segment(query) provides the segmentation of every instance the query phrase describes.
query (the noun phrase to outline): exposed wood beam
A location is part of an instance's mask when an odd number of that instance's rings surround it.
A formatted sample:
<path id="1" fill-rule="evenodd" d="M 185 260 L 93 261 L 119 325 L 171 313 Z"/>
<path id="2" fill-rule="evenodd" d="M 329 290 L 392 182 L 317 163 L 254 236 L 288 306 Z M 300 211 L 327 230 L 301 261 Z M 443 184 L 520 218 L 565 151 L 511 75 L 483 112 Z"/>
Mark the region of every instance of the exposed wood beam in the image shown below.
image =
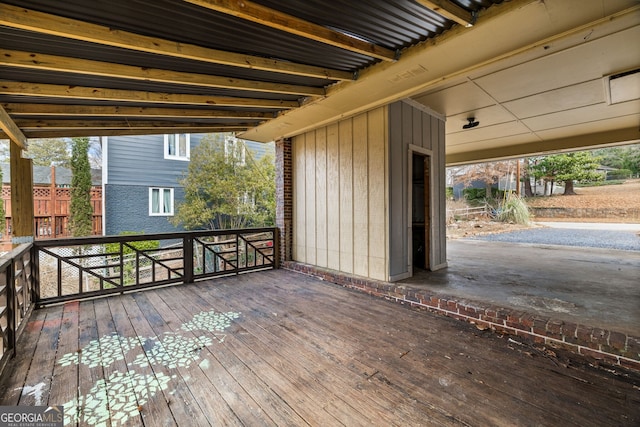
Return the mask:
<path id="1" fill-rule="evenodd" d="M 161 128 L 182 127 L 191 129 L 216 127 L 237 130 L 246 129 L 255 125 L 255 123 L 242 123 L 238 122 L 225 124 L 215 123 L 184 122 L 166 121 L 155 121 L 101 120 L 86 120 L 82 119 L 76 120 L 40 120 L 20 119 L 15 122 L 26 132 L 40 129 L 51 130 L 59 129 L 62 130 L 85 129 L 146 129 Z"/>
<path id="2" fill-rule="evenodd" d="M 5 134 L 10 139 L 15 143 L 22 149 L 27 149 L 28 145 L 27 139 L 17 124 L 13 120 L 2 106 L 0 106 L 0 128 Z"/>
<path id="3" fill-rule="evenodd" d="M 269 113 L 252 111 L 201 109 L 194 109 L 147 107 L 105 106 L 81 105 L 47 104 L 28 104 L 10 103 L 1 105 L 13 118 L 35 116 L 72 117 L 97 117 L 101 116 L 108 117 L 167 118 L 202 118 L 206 119 L 217 118 L 249 119 L 262 120 L 274 118 L 274 113 Z"/>
<path id="4" fill-rule="evenodd" d="M 205 133 L 228 132 L 237 132 L 242 130 L 225 127 L 202 127 L 198 128 L 178 127 L 168 127 L 166 128 L 138 129 L 85 129 L 63 130 L 34 130 L 25 132 L 28 138 L 53 138 L 76 137 L 109 136 L 132 135 L 148 135 L 172 133 Z M 0 139 L 7 139 L 7 135 L 0 131 Z"/>
<path id="5" fill-rule="evenodd" d="M 323 88 L 248 80 L 203 74 L 191 73 L 141 67 L 105 62 L 12 50 L 0 50 L 0 65 L 11 67 L 71 73 L 80 73 L 87 75 L 143 81 L 149 81 L 183 85 L 230 89 L 294 95 L 313 96 L 322 96 L 325 92 Z"/>
<path id="6" fill-rule="evenodd" d="M 0 81 L 0 93 L 4 94 L 54 98 L 74 98 L 91 100 L 136 102 L 168 104 L 202 105 L 226 107 L 249 107 L 283 109 L 297 108 L 300 104 L 296 101 L 225 97 L 202 95 L 181 94 L 139 91 L 133 91 L 116 89 L 58 85 L 29 83 L 9 81 Z"/>
<path id="7" fill-rule="evenodd" d="M 546 140 L 495 148 L 458 153 L 446 154 L 446 162 L 447 166 L 481 162 L 520 157 L 530 155 L 549 154 L 558 152 L 591 149 L 612 145 L 632 144 L 640 142 L 640 129 L 634 127 L 584 135 L 579 135 L 563 138 Z"/>
<path id="8" fill-rule="evenodd" d="M 474 19 L 472 13 L 452 2 L 448 0 L 415 0 L 420 4 L 430 9 L 444 17 L 466 27 L 471 27 L 474 23 Z"/>
<path id="9" fill-rule="evenodd" d="M 0 25 L 73 39 L 144 52 L 230 66 L 295 75 L 336 80 L 349 80 L 353 79 L 353 74 L 348 72 L 270 59 L 206 48 L 199 46 L 166 40 L 113 29 L 103 26 L 57 16 L 5 4 L 0 4 Z"/>
<path id="10" fill-rule="evenodd" d="M 396 53 L 392 50 L 367 42 L 284 13 L 246 0 L 183 0 L 189 3 L 266 26 L 326 44 L 386 61 L 392 61 L 396 59 Z"/>

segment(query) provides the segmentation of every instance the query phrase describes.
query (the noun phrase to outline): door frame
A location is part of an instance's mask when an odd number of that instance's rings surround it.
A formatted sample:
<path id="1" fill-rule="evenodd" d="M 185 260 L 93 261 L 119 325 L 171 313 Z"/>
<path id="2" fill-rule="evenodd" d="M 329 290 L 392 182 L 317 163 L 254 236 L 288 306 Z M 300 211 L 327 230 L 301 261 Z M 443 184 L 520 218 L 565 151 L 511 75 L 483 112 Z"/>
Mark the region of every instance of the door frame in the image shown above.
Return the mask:
<path id="1" fill-rule="evenodd" d="M 429 270 L 433 265 L 433 249 L 432 245 L 433 227 L 433 222 L 434 200 L 432 188 L 433 178 L 433 151 L 414 144 L 409 144 L 408 148 L 407 165 L 408 163 L 406 181 L 407 179 L 407 231 L 408 253 L 408 269 L 409 277 L 413 276 L 413 228 L 412 224 L 413 202 L 413 155 L 418 154 L 424 156 L 428 159 L 429 173 L 429 212 L 425 212 L 425 216 L 429 217 L 429 241 L 424 243 L 428 246 L 429 259 L 428 260 Z"/>

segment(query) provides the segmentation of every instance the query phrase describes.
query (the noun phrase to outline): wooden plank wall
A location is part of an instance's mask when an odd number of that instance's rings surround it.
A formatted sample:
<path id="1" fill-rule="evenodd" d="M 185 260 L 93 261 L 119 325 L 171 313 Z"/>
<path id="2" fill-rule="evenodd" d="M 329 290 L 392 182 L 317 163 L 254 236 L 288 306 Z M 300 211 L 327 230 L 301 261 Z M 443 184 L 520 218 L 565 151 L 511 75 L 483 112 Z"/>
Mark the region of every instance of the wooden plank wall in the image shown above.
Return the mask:
<path id="1" fill-rule="evenodd" d="M 293 161 L 294 227 L 293 258 L 297 261 L 379 280 L 388 280 L 388 239 L 387 212 L 388 154 L 387 107 L 382 107 L 306 133 L 293 138 Z"/>
<path id="2" fill-rule="evenodd" d="M 409 101 L 401 101 L 389 105 L 389 149 L 390 233 L 390 278 L 400 278 L 410 273 L 408 253 L 409 249 L 408 198 L 409 193 L 408 184 L 409 146 L 413 145 L 432 151 L 431 168 L 431 204 L 432 208 L 431 227 L 430 265 L 436 268 L 446 265 L 446 229 L 445 218 L 446 214 L 445 185 L 445 145 L 444 120 L 421 109 Z"/>

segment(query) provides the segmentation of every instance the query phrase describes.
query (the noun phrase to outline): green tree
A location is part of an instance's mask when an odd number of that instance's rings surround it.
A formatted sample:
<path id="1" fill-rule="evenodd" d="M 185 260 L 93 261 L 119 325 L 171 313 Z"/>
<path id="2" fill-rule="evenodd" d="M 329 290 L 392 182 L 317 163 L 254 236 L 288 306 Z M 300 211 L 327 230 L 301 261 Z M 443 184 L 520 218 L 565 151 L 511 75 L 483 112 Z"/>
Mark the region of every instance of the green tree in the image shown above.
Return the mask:
<path id="1" fill-rule="evenodd" d="M 89 138 L 73 138 L 72 143 L 72 149 L 71 166 L 72 172 L 71 195 L 69 226 L 71 235 L 75 237 L 92 235 L 93 209 L 91 203 L 91 174 L 88 156 Z"/>
<path id="2" fill-rule="evenodd" d="M 593 151 L 594 155 L 601 157 L 601 165 L 612 167 L 618 169 L 623 169 L 630 170 L 634 176 L 640 175 L 640 144 L 636 144 L 622 147 L 614 147 L 599 149 Z"/>
<path id="3" fill-rule="evenodd" d="M 178 205 L 176 214 L 172 221 L 175 225 L 181 224 L 188 229 L 230 229 L 251 227 L 270 226 L 275 223 L 275 167 L 271 155 L 255 161 L 243 142 L 232 137 L 228 134 L 210 134 L 203 138 L 198 147 L 193 149 L 187 174 L 180 182 L 185 190 L 185 200 Z"/>
<path id="4" fill-rule="evenodd" d="M 53 166 L 70 168 L 70 161 L 69 144 L 67 140 L 60 138 L 45 138 L 43 139 L 30 139 L 29 144 L 28 153 L 32 160 L 34 166 Z"/>
<path id="5" fill-rule="evenodd" d="M 595 171 L 599 165 L 599 158 L 593 156 L 591 152 L 584 151 L 565 154 L 552 155 L 541 158 L 535 165 L 531 166 L 531 170 L 536 178 L 541 178 L 551 183 L 551 189 L 554 182 L 564 182 L 565 186 L 564 195 L 572 195 L 576 194 L 574 190 L 574 181 L 581 181 L 585 182 L 603 180 L 603 175 Z"/>
<path id="6" fill-rule="evenodd" d="M 515 171 L 515 163 L 508 161 L 496 161 L 494 162 L 479 163 L 465 167 L 464 173 L 456 177 L 455 181 L 468 186 L 477 181 L 482 181 L 485 185 L 485 196 L 487 199 L 491 198 L 492 192 L 492 186 L 510 173 Z"/>

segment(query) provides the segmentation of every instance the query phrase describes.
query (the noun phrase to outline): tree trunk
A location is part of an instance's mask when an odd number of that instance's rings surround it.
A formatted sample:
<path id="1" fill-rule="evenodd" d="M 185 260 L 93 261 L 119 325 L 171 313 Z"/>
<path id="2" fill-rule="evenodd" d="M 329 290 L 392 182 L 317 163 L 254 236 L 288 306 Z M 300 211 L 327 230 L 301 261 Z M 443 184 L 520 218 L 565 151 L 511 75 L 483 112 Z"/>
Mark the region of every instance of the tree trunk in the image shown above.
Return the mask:
<path id="1" fill-rule="evenodd" d="M 485 185 L 485 195 L 486 199 L 490 199 L 492 196 L 492 183 L 486 182 Z"/>
<path id="2" fill-rule="evenodd" d="M 566 180 L 565 183 L 565 189 L 563 195 L 576 195 L 575 191 L 574 190 L 574 185 L 573 180 Z"/>
<path id="3" fill-rule="evenodd" d="M 530 177 L 526 172 L 523 178 L 524 184 L 524 193 L 525 197 L 533 197 L 533 193 L 531 183 Z"/>

